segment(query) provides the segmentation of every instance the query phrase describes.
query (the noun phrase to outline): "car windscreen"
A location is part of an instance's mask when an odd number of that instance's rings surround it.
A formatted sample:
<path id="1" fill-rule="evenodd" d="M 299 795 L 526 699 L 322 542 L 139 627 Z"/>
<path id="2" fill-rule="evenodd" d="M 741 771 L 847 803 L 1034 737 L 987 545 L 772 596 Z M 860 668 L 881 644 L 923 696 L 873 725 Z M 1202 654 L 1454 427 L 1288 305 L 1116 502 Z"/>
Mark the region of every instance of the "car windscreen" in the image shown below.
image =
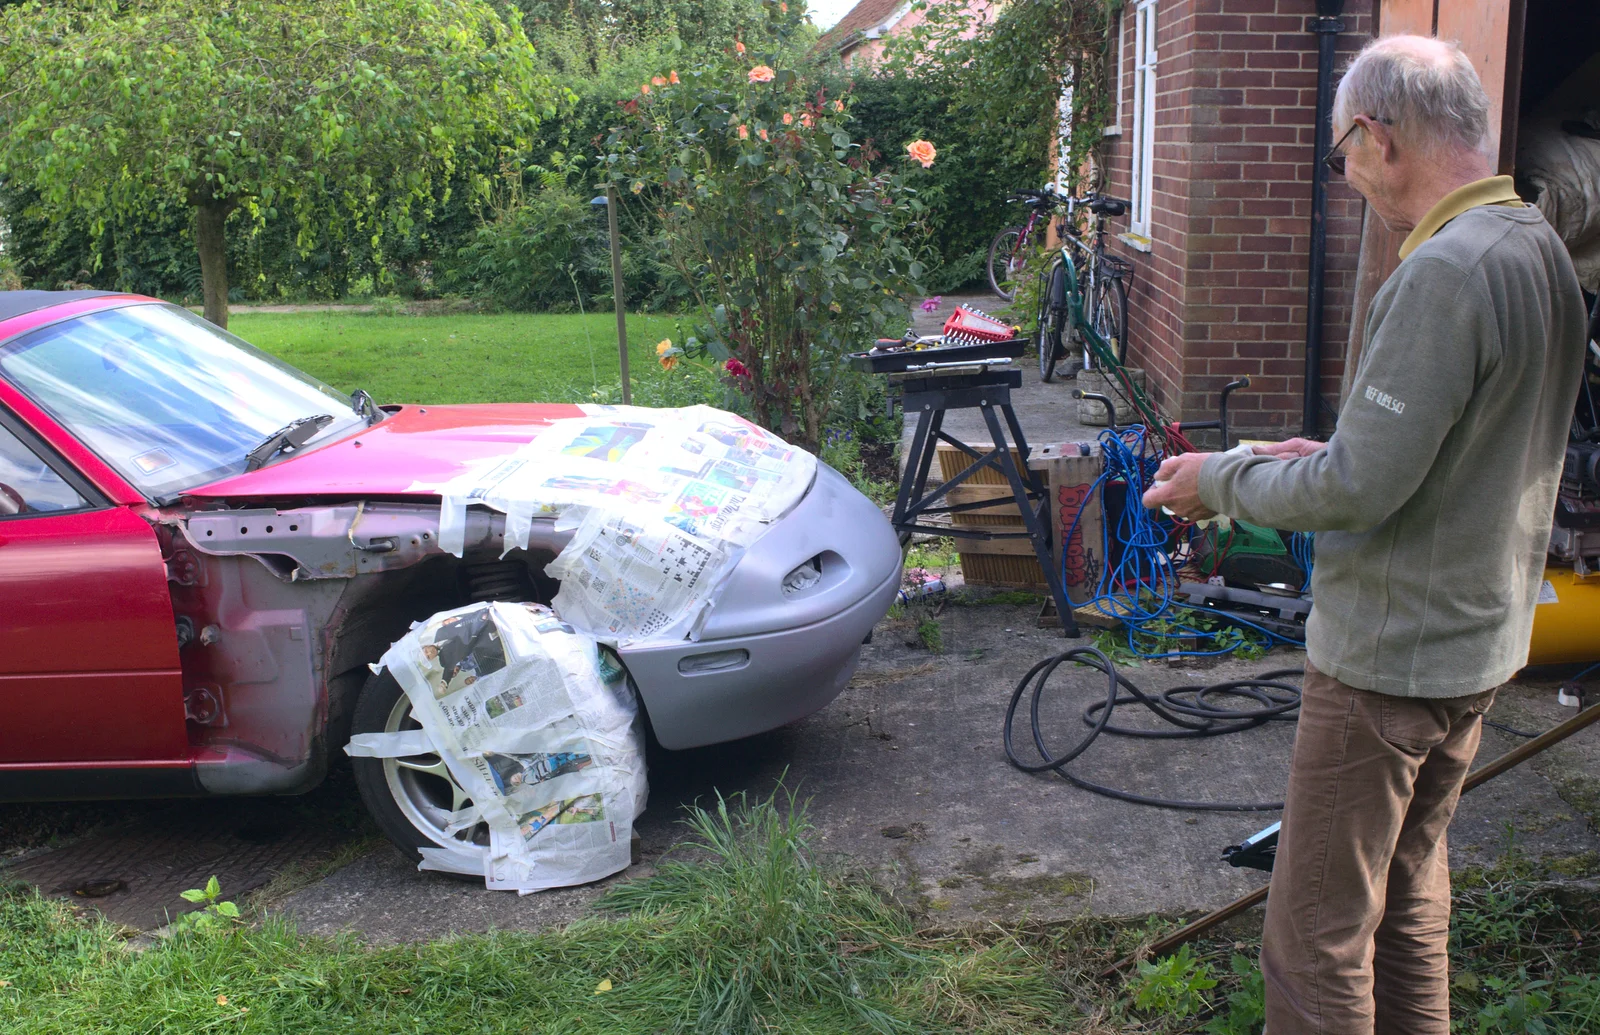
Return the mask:
<path id="1" fill-rule="evenodd" d="M 37 330 L 0 347 L 0 375 L 21 390 L 149 498 L 157 501 L 246 469 L 247 454 L 294 421 L 331 415 L 313 441 L 326 442 L 365 425 L 346 396 L 175 305 L 140 304 L 79 316 Z"/>

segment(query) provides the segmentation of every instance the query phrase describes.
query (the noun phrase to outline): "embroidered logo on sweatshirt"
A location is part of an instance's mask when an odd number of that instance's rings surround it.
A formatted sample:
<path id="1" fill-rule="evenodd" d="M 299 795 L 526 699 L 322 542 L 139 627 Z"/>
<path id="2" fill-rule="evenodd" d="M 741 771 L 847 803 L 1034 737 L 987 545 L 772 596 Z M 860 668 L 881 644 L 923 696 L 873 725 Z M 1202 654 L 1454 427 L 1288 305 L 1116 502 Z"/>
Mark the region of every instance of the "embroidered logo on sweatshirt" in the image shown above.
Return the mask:
<path id="1" fill-rule="evenodd" d="M 1365 398 L 1376 403 L 1398 415 L 1403 413 L 1406 404 L 1387 393 L 1378 390 L 1369 384 L 1365 389 Z"/>

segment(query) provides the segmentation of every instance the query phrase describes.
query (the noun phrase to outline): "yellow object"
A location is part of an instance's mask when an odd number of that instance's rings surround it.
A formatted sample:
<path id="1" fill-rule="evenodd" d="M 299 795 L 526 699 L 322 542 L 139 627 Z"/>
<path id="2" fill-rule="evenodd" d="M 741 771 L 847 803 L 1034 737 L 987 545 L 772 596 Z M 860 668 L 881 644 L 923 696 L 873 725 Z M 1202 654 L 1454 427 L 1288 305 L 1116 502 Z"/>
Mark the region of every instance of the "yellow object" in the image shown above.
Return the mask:
<path id="1" fill-rule="evenodd" d="M 1403 260 L 1440 230 L 1448 222 L 1469 209 L 1484 205 L 1502 205 L 1512 207 L 1525 207 L 1524 203 L 1516 193 L 1511 175 L 1501 175 L 1475 181 L 1453 190 L 1433 206 L 1413 229 L 1399 249 L 1399 257 Z"/>
<path id="2" fill-rule="evenodd" d="M 1600 661 L 1600 576 L 1579 577 L 1569 568 L 1547 567 L 1536 607 L 1530 645 L 1529 664 L 1546 664 Z"/>

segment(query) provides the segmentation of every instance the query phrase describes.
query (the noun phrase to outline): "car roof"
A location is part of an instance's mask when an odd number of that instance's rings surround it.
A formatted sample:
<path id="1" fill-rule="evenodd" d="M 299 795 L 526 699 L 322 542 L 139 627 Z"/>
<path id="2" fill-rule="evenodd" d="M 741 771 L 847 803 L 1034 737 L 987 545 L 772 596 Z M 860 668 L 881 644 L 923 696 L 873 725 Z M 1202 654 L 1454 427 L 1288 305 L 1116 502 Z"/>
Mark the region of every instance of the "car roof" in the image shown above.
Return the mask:
<path id="1" fill-rule="evenodd" d="M 118 292 L 95 290 L 53 291 L 36 290 L 20 290 L 16 291 L 0 291 L 0 322 L 38 310 L 73 301 L 114 295 Z"/>

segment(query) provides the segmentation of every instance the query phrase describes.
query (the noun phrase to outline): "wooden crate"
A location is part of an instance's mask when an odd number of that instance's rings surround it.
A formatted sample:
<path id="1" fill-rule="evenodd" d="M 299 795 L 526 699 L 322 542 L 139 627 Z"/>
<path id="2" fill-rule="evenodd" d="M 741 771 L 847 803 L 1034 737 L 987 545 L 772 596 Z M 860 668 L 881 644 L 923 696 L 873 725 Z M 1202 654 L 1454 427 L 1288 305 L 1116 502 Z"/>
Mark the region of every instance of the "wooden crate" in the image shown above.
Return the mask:
<path id="1" fill-rule="evenodd" d="M 1079 509 L 1088 499 L 1088 488 L 1099 477 L 1101 462 L 1097 454 L 1084 457 L 1075 442 L 1034 448 L 1027 466 L 1044 474 L 1050 501 L 1049 507 L 1055 563 L 1061 565 L 1061 542 Z M 964 579 L 968 584 L 1041 590 L 1049 586 L 1028 539 L 981 540 L 956 537 Z M 995 505 L 951 516 L 955 524 L 996 532 L 1022 532 L 1024 524 L 1003 473 L 987 467 L 946 494 L 952 504 L 995 499 Z M 1074 603 L 1081 603 L 1092 596 L 1104 563 L 1101 551 L 1103 520 L 1097 498 L 1079 520 L 1067 564 L 1067 594 Z M 954 447 L 940 446 L 938 453 L 941 471 L 946 482 L 970 467 L 974 459 Z M 982 443 L 970 444 L 982 453 L 993 447 Z M 1015 450 L 1012 458 L 1021 463 Z"/>

